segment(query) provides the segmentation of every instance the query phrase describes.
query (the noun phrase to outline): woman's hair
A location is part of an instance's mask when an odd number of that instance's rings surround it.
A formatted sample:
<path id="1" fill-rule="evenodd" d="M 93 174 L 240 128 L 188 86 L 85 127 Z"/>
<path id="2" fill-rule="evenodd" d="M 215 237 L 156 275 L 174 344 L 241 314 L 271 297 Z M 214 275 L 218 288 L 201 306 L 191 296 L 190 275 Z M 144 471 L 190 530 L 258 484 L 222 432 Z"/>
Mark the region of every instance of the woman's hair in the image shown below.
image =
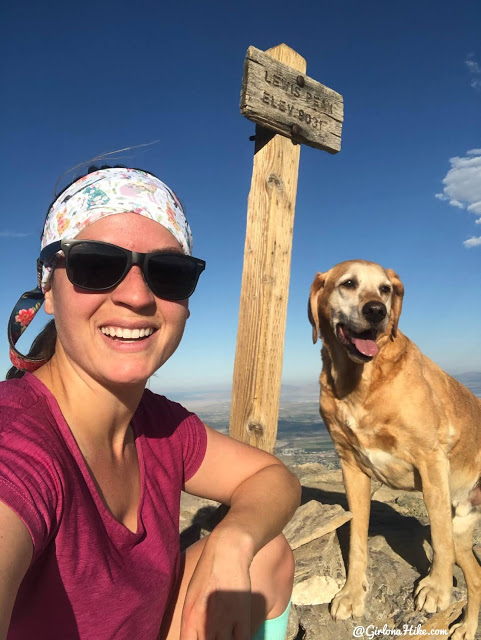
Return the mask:
<path id="1" fill-rule="evenodd" d="M 50 360 L 54 354 L 57 336 L 55 321 L 51 319 L 45 326 L 39 334 L 35 338 L 26 357 L 40 357 L 46 360 Z M 24 371 L 13 366 L 7 371 L 6 379 L 20 378 L 24 375 Z M 93 165 L 88 167 L 87 174 L 100 170 L 112 168 L 126 168 L 122 165 L 114 165 L 116 166 L 104 165 L 100 167 Z M 56 196 L 54 200 L 49 206 L 47 210 L 47 215 L 52 205 L 64 191 L 70 187 L 75 182 L 85 176 L 78 176 L 73 180 Z"/>
<path id="2" fill-rule="evenodd" d="M 57 336 L 55 321 L 51 319 L 45 326 L 39 334 L 35 338 L 28 353 L 28 357 L 40 357 L 46 360 L 50 360 L 55 352 L 55 347 Z M 20 378 L 25 374 L 24 370 L 20 370 L 13 366 L 7 371 L 6 379 Z"/>

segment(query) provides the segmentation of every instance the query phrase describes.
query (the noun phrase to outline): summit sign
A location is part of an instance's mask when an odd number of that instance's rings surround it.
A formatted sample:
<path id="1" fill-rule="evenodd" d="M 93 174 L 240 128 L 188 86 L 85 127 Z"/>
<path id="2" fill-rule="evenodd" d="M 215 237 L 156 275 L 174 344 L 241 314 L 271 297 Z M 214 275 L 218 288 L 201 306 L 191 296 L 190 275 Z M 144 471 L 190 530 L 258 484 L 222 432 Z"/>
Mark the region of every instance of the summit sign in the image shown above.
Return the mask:
<path id="1" fill-rule="evenodd" d="M 264 52 L 252 46 L 248 49 L 244 64 L 244 71 L 241 94 L 240 108 L 242 115 L 260 125 L 289 138 L 296 142 L 333 153 L 340 151 L 342 124 L 344 118 L 343 107 L 343 99 L 340 94 L 309 77 L 273 58 Z"/>
<path id="2" fill-rule="evenodd" d="M 265 52 L 250 46 L 244 61 L 240 107 L 242 115 L 256 123 L 255 134 L 249 140 L 255 140 L 251 186 L 247 203 L 247 220 L 236 351 L 234 366 L 229 433 L 231 437 L 272 453 L 276 444 L 284 343 L 289 289 L 290 269 L 300 154 L 302 143 L 334 154 L 340 151 L 343 116 L 343 99 L 341 95 L 307 76 L 307 61 L 297 52 L 285 44 L 278 44 Z"/>

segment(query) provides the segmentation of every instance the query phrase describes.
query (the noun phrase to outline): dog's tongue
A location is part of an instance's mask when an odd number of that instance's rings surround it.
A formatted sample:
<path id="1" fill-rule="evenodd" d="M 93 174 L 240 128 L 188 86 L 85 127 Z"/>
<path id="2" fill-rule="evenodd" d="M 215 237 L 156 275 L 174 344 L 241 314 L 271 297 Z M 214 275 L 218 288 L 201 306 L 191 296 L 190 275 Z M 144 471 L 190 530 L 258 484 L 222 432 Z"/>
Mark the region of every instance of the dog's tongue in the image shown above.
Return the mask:
<path id="1" fill-rule="evenodd" d="M 374 340 L 370 339 L 364 339 L 352 337 L 352 341 L 356 347 L 363 355 L 372 357 L 376 355 L 379 350 L 378 346 Z"/>

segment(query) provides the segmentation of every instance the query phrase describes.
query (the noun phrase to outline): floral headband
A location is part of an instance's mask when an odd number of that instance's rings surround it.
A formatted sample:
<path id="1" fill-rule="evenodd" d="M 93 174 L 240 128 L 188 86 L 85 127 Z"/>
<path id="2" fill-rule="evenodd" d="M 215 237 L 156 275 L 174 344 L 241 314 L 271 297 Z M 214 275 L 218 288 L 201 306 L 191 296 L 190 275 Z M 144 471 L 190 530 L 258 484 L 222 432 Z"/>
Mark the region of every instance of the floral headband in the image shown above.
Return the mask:
<path id="1" fill-rule="evenodd" d="M 41 249 L 61 239 L 73 239 L 87 226 L 104 217 L 115 214 L 133 212 L 156 221 L 172 233 L 187 255 L 192 255 L 192 234 L 181 205 L 174 192 L 152 174 L 137 169 L 123 168 L 108 168 L 93 172 L 79 179 L 62 192 L 49 209 L 42 234 Z M 43 264 L 37 260 L 37 287 L 23 294 L 12 311 L 8 325 L 8 334 L 11 362 L 17 369 L 33 371 L 45 363 L 46 359 L 24 356 L 15 348 L 15 344 L 31 322 L 43 303 L 45 293 L 50 275 L 55 266 L 57 256 L 62 255 L 61 251 Z"/>

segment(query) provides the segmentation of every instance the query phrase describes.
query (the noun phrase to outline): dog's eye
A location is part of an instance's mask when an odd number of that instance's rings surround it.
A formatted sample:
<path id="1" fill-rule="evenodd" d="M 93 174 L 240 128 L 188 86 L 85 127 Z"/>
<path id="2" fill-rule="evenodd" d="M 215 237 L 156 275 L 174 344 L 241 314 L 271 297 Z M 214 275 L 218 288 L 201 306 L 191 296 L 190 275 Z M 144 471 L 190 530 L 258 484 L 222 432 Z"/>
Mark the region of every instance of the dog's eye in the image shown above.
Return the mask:
<path id="1" fill-rule="evenodd" d="M 382 285 L 380 288 L 380 293 L 383 294 L 389 294 L 391 291 L 391 287 L 387 285 Z"/>
<path id="2" fill-rule="evenodd" d="M 357 285 L 355 280 L 349 279 L 342 283 L 341 286 L 348 289 L 355 289 Z"/>

